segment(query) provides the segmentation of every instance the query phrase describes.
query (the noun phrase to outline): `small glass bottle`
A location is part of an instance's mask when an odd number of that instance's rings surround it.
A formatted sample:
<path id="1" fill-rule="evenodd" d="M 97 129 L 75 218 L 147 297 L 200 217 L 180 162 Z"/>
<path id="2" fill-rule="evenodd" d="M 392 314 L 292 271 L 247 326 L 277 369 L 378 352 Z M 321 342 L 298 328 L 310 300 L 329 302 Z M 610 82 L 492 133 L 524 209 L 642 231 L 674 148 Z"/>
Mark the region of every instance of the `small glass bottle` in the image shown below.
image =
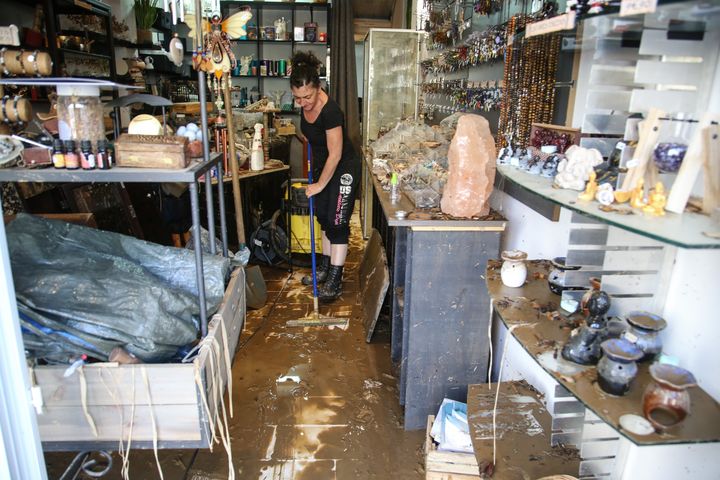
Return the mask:
<path id="1" fill-rule="evenodd" d="M 85 170 L 91 170 L 96 168 L 96 161 L 95 156 L 92 149 L 92 145 L 90 140 L 81 140 L 81 154 L 80 159 L 82 168 Z"/>
<path id="2" fill-rule="evenodd" d="M 80 157 L 75 149 L 75 142 L 72 140 L 65 140 L 65 148 L 66 152 L 64 157 L 66 169 L 74 170 L 80 168 Z"/>
<path id="3" fill-rule="evenodd" d="M 55 139 L 53 145 L 52 161 L 53 165 L 56 169 L 65 169 L 65 151 L 62 139 Z"/>
<path id="4" fill-rule="evenodd" d="M 106 157 L 106 164 L 108 169 L 112 168 L 115 166 L 114 153 L 112 145 L 108 144 L 107 146 Z"/>
<path id="5" fill-rule="evenodd" d="M 97 144 L 97 150 L 96 159 L 97 167 L 100 169 L 105 170 L 110 168 L 109 162 L 108 162 L 107 143 L 105 140 L 99 140 Z"/>
<path id="6" fill-rule="evenodd" d="M 399 185 L 397 173 L 393 173 L 391 179 L 391 189 L 390 198 L 392 203 L 395 203 L 400 200 Z"/>

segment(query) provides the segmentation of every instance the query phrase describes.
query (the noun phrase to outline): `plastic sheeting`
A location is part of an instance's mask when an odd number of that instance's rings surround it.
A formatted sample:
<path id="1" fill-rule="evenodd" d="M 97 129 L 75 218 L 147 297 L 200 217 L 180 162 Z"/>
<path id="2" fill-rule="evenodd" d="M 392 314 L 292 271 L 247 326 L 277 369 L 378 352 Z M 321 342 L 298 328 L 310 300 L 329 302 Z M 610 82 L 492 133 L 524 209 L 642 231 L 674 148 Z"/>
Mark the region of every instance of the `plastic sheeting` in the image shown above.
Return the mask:
<path id="1" fill-rule="evenodd" d="M 21 214 L 7 226 L 7 236 L 16 293 L 27 341 L 33 349 L 38 349 L 42 341 L 48 341 L 48 353 L 57 355 L 61 344 L 105 361 L 113 346 L 121 346 L 144 361 L 161 361 L 172 357 L 179 348 L 196 340 L 199 329 L 199 311 L 194 253 L 188 250 L 162 246 L 119 234 Z M 230 261 L 224 257 L 204 255 L 203 260 L 208 316 L 216 311 L 222 300 Z"/>

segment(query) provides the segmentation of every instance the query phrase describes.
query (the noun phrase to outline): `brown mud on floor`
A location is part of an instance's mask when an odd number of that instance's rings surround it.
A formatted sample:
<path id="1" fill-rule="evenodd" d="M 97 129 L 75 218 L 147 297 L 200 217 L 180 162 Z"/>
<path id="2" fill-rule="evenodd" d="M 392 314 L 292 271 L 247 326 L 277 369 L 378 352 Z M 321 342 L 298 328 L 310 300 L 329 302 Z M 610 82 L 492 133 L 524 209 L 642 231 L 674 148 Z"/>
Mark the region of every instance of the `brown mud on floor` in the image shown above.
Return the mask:
<path id="1" fill-rule="evenodd" d="M 363 248 L 356 224 L 347 263 L 342 299 L 321 308 L 321 314 L 351 318 L 347 330 L 324 327 L 300 328 L 285 327 L 286 320 L 301 318 L 313 310 L 310 288 L 301 285 L 300 280 L 308 271 L 298 269 L 291 275 L 279 269 L 263 269 L 268 288 L 268 305 L 259 310 L 249 311 L 233 366 L 233 395 L 234 417 L 230 420 L 231 446 L 237 479 L 297 480 L 354 479 L 424 479 L 423 431 L 407 432 L 403 430 L 396 380 L 392 375 L 387 326 L 381 319 L 373 343 L 367 344 L 357 301 L 357 271 Z M 165 479 L 218 480 L 228 478 L 228 459 L 221 445 L 216 445 L 212 453 L 207 450 L 160 450 L 159 455 Z M 135 450 L 131 454 L 130 472 L 133 479 L 159 479 L 152 451 Z M 71 456 L 53 453 L 46 456 L 50 478 L 58 478 Z M 120 479 L 121 459 L 114 453 L 114 469 L 107 479 Z M 276 382 L 280 376 L 299 376 L 300 382 Z"/>

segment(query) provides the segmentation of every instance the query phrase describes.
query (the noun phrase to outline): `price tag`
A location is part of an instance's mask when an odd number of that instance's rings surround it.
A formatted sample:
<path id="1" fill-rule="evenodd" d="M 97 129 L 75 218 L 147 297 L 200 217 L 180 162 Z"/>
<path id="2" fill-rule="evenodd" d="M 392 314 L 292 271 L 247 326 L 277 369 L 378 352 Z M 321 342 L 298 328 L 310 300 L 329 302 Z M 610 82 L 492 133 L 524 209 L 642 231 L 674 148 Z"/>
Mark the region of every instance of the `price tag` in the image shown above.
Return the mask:
<path id="1" fill-rule="evenodd" d="M 0 27 L 0 45 L 6 45 L 19 46 L 20 44 L 18 32 L 18 27 L 15 25 L 8 25 L 10 26 Z"/>
<path id="2" fill-rule="evenodd" d="M 621 0 L 620 11 L 620 17 L 640 14 L 655 13 L 657 5 L 657 0 Z"/>
<path id="3" fill-rule="evenodd" d="M 634 344 L 637 343 L 638 339 L 638 337 L 632 333 L 626 331 L 623 336 L 628 341 Z"/>
<path id="4" fill-rule="evenodd" d="M 570 12 L 537 22 L 526 25 L 525 36 L 526 38 L 564 30 L 573 29 L 575 25 L 576 14 L 574 10 Z"/>

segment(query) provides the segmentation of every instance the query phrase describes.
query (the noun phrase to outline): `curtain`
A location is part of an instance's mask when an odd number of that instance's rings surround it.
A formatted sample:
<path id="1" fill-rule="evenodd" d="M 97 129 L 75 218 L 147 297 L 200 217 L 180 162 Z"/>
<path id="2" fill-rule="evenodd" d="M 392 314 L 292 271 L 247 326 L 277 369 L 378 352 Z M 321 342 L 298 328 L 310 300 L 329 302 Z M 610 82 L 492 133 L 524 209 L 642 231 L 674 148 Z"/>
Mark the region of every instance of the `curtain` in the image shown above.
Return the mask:
<path id="1" fill-rule="evenodd" d="M 345 115 L 347 133 L 357 152 L 361 153 L 361 141 L 356 72 L 356 63 L 354 33 L 354 15 L 352 2 L 345 0 L 337 0 L 332 2 L 330 24 L 330 97 L 337 102 Z"/>

